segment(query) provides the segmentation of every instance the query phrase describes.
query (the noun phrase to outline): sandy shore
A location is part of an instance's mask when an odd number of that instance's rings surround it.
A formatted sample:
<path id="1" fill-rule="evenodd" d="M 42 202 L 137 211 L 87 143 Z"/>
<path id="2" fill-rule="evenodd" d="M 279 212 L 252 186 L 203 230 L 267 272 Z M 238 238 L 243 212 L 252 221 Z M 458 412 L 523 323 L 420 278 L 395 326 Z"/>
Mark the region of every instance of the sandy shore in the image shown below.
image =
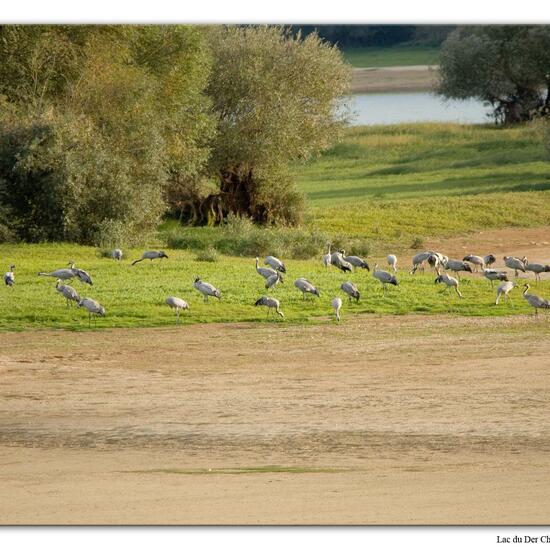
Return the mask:
<path id="1" fill-rule="evenodd" d="M 437 66 L 418 65 L 414 66 L 370 68 L 357 68 L 353 70 L 352 83 L 352 93 L 371 93 L 394 92 L 419 91 L 430 91 L 435 89 L 437 81 Z"/>
<path id="2" fill-rule="evenodd" d="M 547 316 L 488 319 L 423 316 L 368 316 L 302 327 L 273 324 L 228 324 L 76 333 L 57 331 L 0 334 L 0 472 L 3 497 L 0 501 L 1 524 L 97 523 L 200 524 L 461 524 L 550 523 L 550 370 L 550 324 Z"/>

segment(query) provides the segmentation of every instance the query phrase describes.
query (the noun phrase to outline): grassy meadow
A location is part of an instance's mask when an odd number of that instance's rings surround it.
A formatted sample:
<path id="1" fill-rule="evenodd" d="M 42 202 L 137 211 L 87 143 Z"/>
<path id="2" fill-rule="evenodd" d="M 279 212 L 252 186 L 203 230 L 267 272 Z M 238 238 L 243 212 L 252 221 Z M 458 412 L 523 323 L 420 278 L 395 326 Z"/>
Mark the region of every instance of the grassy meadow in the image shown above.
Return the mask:
<path id="1" fill-rule="evenodd" d="M 99 256 L 97 249 L 67 244 L 13 245 L 0 245 L 0 256 L 16 264 L 16 285 L 10 288 L 4 287 L 0 295 L 0 330 L 23 330 L 29 328 L 43 328 L 88 329 L 87 312 L 83 309 L 66 306 L 64 298 L 56 292 L 54 278 L 36 276 L 39 271 L 50 271 L 65 266 L 70 259 L 89 272 L 94 282 L 93 288 L 75 280 L 72 284 L 81 295 L 96 298 L 106 309 L 106 317 L 97 319 L 97 328 L 158 326 L 175 324 L 175 315 L 163 302 L 168 295 L 176 295 L 188 301 L 191 310 L 182 313 L 182 324 L 193 323 L 245 321 L 266 321 L 266 309 L 253 306 L 257 298 L 266 293 L 278 297 L 288 323 L 334 322 L 330 302 L 334 296 L 346 297 L 338 287 L 346 280 L 354 280 L 362 293 L 361 302 L 350 304 L 344 299 L 343 318 L 352 313 L 377 313 L 398 314 L 417 313 L 497 316 L 531 312 L 518 290 L 513 290 L 514 306 L 494 304 L 495 293 L 490 284 L 478 274 L 464 275 L 461 287 L 464 297 L 463 301 L 449 291 L 444 295 L 442 285 L 435 285 L 433 273 L 409 275 L 406 270 L 397 274 L 401 286 L 389 288 L 384 296 L 379 282 L 367 271 L 361 269 L 349 274 L 322 266 L 320 259 L 286 261 L 287 273 L 284 283 L 269 291 L 264 289 L 264 279 L 256 273 L 253 258 L 221 257 L 215 262 L 196 261 L 194 253 L 178 250 L 168 250 L 169 259 L 161 261 L 145 261 L 131 267 L 131 260 L 141 256 L 138 250 L 129 250 L 122 262 Z M 211 298 L 205 305 L 202 296 L 191 286 L 196 275 L 213 284 L 222 291 L 222 301 Z M 309 297 L 305 301 L 292 282 L 301 275 L 311 280 L 321 292 L 321 298 Z M 532 280 L 534 290 L 550 295 L 550 280 L 535 284 Z M 402 258 L 403 268 L 408 267 L 409 259 Z"/>
<path id="2" fill-rule="evenodd" d="M 377 47 L 347 48 L 343 50 L 343 54 L 347 62 L 357 68 L 372 67 L 408 66 L 417 65 L 437 65 L 440 51 L 438 47 L 416 46 L 396 46 L 388 48 Z"/>
<path id="3" fill-rule="evenodd" d="M 546 226 L 550 217 L 550 183 L 549 156 L 537 126 L 505 128 L 490 125 L 422 124 L 350 128 L 344 141 L 314 161 L 297 167 L 295 172 L 299 187 L 307 196 L 309 223 L 320 230 L 334 234 L 345 233 L 351 237 L 368 239 L 374 252 L 381 252 L 389 246 L 400 248 L 409 246 L 415 237 L 448 236 L 492 228 Z"/>
<path id="4" fill-rule="evenodd" d="M 107 317 L 98 319 L 97 327 L 131 327 L 172 325 L 176 317 L 163 302 L 168 295 L 180 296 L 189 302 L 191 311 L 182 313 L 182 324 L 200 322 L 265 321 L 266 311 L 253 305 L 257 298 L 268 292 L 279 299 L 288 323 L 334 322 L 330 302 L 335 295 L 345 297 L 338 287 L 346 280 L 355 281 L 363 295 L 359 304 L 344 304 L 343 318 L 352 313 L 448 313 L 462 315 L 496 316 L 531 312 L 517 289 L 513 291 L 514 306 L 494 305 L 495 291 L 482 276 L 466 274 L 461 284 L 464 300 L 435 284 L 433 273 L 409 275 L 410 259 L 425 236 L 457 235 L 488 228 L 548 225 L 550 218 L 550 175 L 546 151 L 536 127 L 501 128 L 447 124 L 442 123 L 350 128 L 344 141 L 314 161 L 295 167 L 297 183 L 307 197 L 307 222 L 303 228 L 263 229 L 237 224 L 230 232 L 223 228 L 185 228 L 173 221 L 163 225 L 151 247 L 164 247 L 170 259 L 129 266 L 131 261 L 141 255 L 142 250 L 126 250 L 122 263 L 103 257 L 98 249 L 68 244 L 0 244 L 0 256 L 6 269 L 12 261 L 16 266 L 16 285 L 0 292 L 0 330 L 22 330 L 26 328 L 88 329 L 87 311 L 67 306 L 55 289 L 55 279 L 37 276 L 38 271 L 51 271 L 65 266 L 70 259 L 93 276 L 93 288 L 76 281 L 72 284 L 81 294 L 98 300 L 107 309 Z M 328 238 L 336 244 L 350 246 L 349 251 L 367 256 L 372 267 L 377 260 L 382 266 L 387 253 L 397 251 L 403 271 L 397 275 L 401 286 L 389 288 L 386 296 L 370 273 L 360 270 L 348 275 L 322 266 L 320 256 Z M 267 292 L 262 278 L 255 272 L 254 257 L 270 253 L 280 255 L 288 267 L 285 283 Z M 216 286 L 222 291 L 222 302 L 212 299 L 207 305 L 192 285 L 196 275 Z M 303 275 L 319 287 L 321 297 L 304 300 L 292 282 Z M 550 281 L 535 283 L 530 276 L 534 293 L 550 296 Z"/>

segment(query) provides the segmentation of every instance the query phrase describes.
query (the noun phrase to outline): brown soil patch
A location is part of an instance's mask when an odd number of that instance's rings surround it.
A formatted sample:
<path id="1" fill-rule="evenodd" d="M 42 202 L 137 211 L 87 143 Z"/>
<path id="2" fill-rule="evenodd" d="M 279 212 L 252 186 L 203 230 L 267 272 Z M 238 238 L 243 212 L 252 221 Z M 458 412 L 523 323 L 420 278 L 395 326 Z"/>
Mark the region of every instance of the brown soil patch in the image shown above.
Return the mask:
<path id="1" fill-rule="evenodd" d="M 436 89 L 437 79 L 437 67 L 435 67 L 421 65 L 417 66 L 390 67 L 372 68 L 359 68 L 353 69 L 352 78 L 352 93 L 369 93 L 419 91 L 430 91 Z"/>
<path id="2" fill-rule="evenodd" d="M 1 523 L 214 523 L 391 524 L 550 523 L 550 483 L 547 474 L 550 463 L 550 324 L 545 316 L 496 319 L 407 316 L 365 316 L 304 327 L 275 324 L 198 325 L 165 329 L 118 330 L 83 333 L 52 331 L 0 334 L 0 404 Z"/>

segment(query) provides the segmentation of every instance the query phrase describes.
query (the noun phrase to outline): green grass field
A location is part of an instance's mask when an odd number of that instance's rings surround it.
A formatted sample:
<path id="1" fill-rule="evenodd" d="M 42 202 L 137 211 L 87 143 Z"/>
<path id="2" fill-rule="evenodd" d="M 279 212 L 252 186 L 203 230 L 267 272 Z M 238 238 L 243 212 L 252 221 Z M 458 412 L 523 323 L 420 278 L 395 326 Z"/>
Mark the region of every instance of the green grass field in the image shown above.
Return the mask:
<path id="1" fill-rule="evenodd" d="M 347 62 L 356 68 L 373 67 L 407 66 L 416 65 L 437 65 L 440 51 L 438 47 L 402 47 L 380 48 L 369 47 L 365 48 L 349 48 L 343 50 L 343 54 Z"/>
<path id="2" fill-rule="evenodd" d="M 191 252 L 168 250 L 169 259 L 158 262 L 143 262 L 132 267 L 129 262 L 139 256 L 138 251 L 128 251 L 126 259 L 120 263 L 99 257 L 95 248 L 64 244 L 44 245 L 0 245 L 0 256 L 16 264 L 16 286 L 9 288 L 3 286 L 0 295 L 0 330 L 22 330 L 30 328 L 88 329 L 87 311 L 65 306 L 65 300 L 56 292 L 54 278 L 36 276 L 39 270 L 50 271 L 64 266 L 71 259 L 90 273 L 94 281 L 93 288 L 76 281 L 72 284 L 81 295 L 96 298 L 106 309 L 106 317 L 97 319 L 97 327 L 136 327 L 172 325 L 176 317 L 164 303 L 166 296 L 175 295 L 188 301 L 191 310 L 182 313 L 182 324 L 191 323 L 249 321 L 265 321 L 266 309 L 253 306 L 256 299 L 266 293 L 263 278 L 258 275 L 252 258 L 221 257 L 216 263 L 196 262 Z M 343 318 L 352 313 L 377 313 L 398 314 L 417 313 L 492 316 L 526 313 L 531 311 L 517 289 L 514 293 L 514 307 L 504 305 L 494 306 L 494 289 L 479 275 L 466 275 L 461 286 L 463 301 L 450 292 L 441 294 L 443 287 L 434 283 L 434 274 L 409 275 L 406 271 L 398 274 L 400 286 L 390 288 L 384 296 L 380 283 L 363 269 L 347 275 L 333 268 L 327 269 L 316 259 L 305 261 L 288 261 L 285 282 L 269 292 L 280 300 L 287 323 L 325 322 L 332 313 L 330 302 L 335 295 L 345 296 L 338 288 L 346 280 L 355 281 L 363 295 L 359 304 L 344 305 Z M 207 305 L 192 285 L 196 275 L 220 288 L 222 301 L 211 299 Z M 301 294 L 293 285 L 294 280 L 302 275 L 318 286 L 322 297 L 303 300 Z M 550 281 L 533 284 L 534 290 L 546 295 L 550 295 Z M 409 265 L 409 259 L 402 258 L 403 265 Z"/>
<path id="3" fill-rule="evenodd" d="M 344 141 L 314 161 L 296 167 L 295 172 L 299 187 L 307 196 L 309 207 L 308 218 L 311 225 L 330 233 L 345 233 L 350 236 L 366 238 L 372 243 L 374 252 L 389 246 L 408 246 L 415 236 L 448 236 L 491 228 L 514 227 L 528 227 L 548 224 L 550 217 L 550 182 L 549 157 L 538 128 L 534 126 L 503 128 L 486 125 L 468 126 L 453 124 L 405 124 L 392 126 L 350 128 Z"/>
<path id="4" fill-rule="evenodd" d="M 295 233 L 307 253 L 309 246 L 323 246 L 325 236 L 345 235 L 369 244 L 371 266 L 390 251 L 399 251 L 401 267 L 408 266 L 415 251 L 409 247 L 416 237 L 465 234 L 486 228 L 548 226 L 550 218 L 550 176 L 548 154 L 536 127 L 502 128 L 445 124 L 417 124 L 349 129 L 345 141 L 309 164 L 294 167 L 299 186 L 308 195 L 308 224 Z M 266 293 L 263 279 L 255 272 L 253 256 L 270 253 L 271 238 L 278 242 L 278 233 L 254 229 L 241 258 L 219 254 L 217 262 L 197 261 L 197 250 L 167 250 L 170 258 L 160 263 L 145 262 L 130 268 L 130 260 L 139 257 L 141 251 L 127 250 L 122 264 L 101 256 L 97 249 L 67 244 L 0 244 L 0 257 L 5 265 L 16 263 L 16 286 L 0 291 L 0 330 L 22 330 L 26 328 L 88 328 L 87 313 L 83 309 L 67 308 L 52 279 L 37 276 L 37 271 L 49 271 L 65 266 L 70 259 L 91 273 L 95 281 L 93 288 L 74 282 L 80 294 L 97 299 L 107 309 L 107 317 L 97 320 L 97 327 L 136 327 L 174 324 L 174 315 L 163 302 L 168 295 L 177 295 L 189 301 L 192 310 L 183 313 L 183 323 L 242 321 L 265 321 L 266 311 L 252 306 L 257 298 Z M 466 275 L 462 284 L 463 301 L 453 294 L 443 295 L 432 274 L 411 276 L 406 272 L 399 273 L 400 286 L 382 294 L 379 283 L 365 270 L 347 274 L 321 266 L 320 251 L 307 261 L 283 256 L 288 268 L 285 284 L 270 292 L 279 299 L 288 323 L 327 322 L 332 297 L 342 295 L 339 285 L 349 279 L 357 283 L 363 295 L 360 304 L 344 305 L 343 318 L 352 313 L 418 313 L 493 316 L 531 312 L 517 289 L 513 306 L 493 306 L 495 294 L 489 283 L 478 275 Z M 204 248 L 219 234 L 222 243 L 232 236 L 223 228 L 175 228 L 176 221 L 164 225 L 154 246 L 164 246 L 168 232 L 181 232 L 194 249 Z M 197 275 L 221 289 L 223 299 L 205 304 L 191 284 Z M 301 276 L 308 278 L 320 289 L 321 297 L 304 301 L 292 281 Z M 550 280 L 532 285 L 535 293 L 550 296 Z M 280 230 L 288 241 L 293 229 Z M 239 234 L 247 231 L 243 224 Z"/>

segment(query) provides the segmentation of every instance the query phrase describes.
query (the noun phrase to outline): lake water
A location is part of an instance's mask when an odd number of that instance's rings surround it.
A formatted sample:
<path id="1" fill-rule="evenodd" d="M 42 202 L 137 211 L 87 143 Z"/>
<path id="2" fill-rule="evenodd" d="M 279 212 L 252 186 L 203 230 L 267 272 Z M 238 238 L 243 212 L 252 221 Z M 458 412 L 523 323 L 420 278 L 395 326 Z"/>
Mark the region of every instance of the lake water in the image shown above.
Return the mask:
<path id="1" fill-rule="evenodd" d="M 410 122 L 437 122 L 480 123 L 492 122 L 492 118 L 486 116 L 491 111 L 479 101 L 475 100 L 458 101 L 454 100 L 445 100 L 441 97 L 429 92 L 405 92 L 403 93 L 381 93 L 353 94 L 351 104 L 351 109 L 354 115 L 351 125 L 361 125 L 394 124 Z"/>

